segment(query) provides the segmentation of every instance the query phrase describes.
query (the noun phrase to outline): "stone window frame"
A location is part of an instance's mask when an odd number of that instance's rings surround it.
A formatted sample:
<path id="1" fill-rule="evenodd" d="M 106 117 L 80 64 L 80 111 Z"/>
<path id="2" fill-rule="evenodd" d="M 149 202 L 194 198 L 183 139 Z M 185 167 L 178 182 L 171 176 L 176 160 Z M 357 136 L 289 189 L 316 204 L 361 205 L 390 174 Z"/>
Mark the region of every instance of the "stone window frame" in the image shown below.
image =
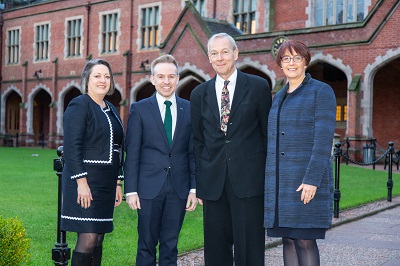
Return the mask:
<path id="1" fill-rule="evenodd" d="M 256 28 L 257 23 L 256 18 L 257 5 L 257 1 L 255 0 L 234 0 L 233 3 L 233 14 L 232 12 L 233 20 L 233 24 L 240 30 L 244 33 L 247 34 L 253 34 L 257 32 L 257 26 Z M 247 26 L 250 25 L 250 28 Z M 247 2 L 247 6 L 245 5 Z"/>
<path id="2" fill-rule="evenodd" d="M 159 47 L 160 43 L 161 17 L 161 2 L 154 3 L 147 5 L 140 5 L 139 8 L 138 24 L 139 26 L 139 46 L 140 50 L 150 49 L 154 49 Z"/>
<path id="3" fill-rule="evenodd" d="M 68 58 L 81 58 L 83 54 L 83 18 L 84 17 L 81 16 L 77 17 L 72 17 L 66 18 L 65 25 L 65 57 Z"/>
<path id="4" fill-rule="evenodd" d="M 99 13 L 100 24 L 100 54 L 110 54 L 117 53 L 119 50 L 120 38 L 121 34 L 120 19 L 120 10 L 112 10 L 108 11 Z"/>
<path id="5" fill-rule="evenodd" d="M 34 55 L 33 57 L 35 62 L 42 62 L 49 61 L 50 59 L 50 49 L 51 29 L 51 25 L 50 21 L 46 21 L 48 22 L 35 23 L 34 26 Z"/>
<path id="6" fill-rule="evenodd" d="M 7 62 L 5 62 L 9 65 L 19 64 L 20 63 L 20 59 L 21 39 L 21 27 L 16 27 L 18 28 L 13 28 L 7 29 L 7 33 L 6 38 L 7 38 L 6 42 L 7 48 Z"/>

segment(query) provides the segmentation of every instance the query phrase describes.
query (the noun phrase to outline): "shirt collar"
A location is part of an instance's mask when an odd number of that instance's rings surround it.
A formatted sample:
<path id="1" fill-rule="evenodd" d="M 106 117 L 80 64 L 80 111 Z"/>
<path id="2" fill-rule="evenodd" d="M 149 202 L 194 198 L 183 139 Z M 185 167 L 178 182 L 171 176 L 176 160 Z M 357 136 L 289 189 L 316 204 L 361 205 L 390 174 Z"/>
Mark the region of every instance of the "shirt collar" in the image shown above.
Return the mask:
<path id="1" fill-rule="evenodd" d="M 233 74 L 232 72 L 232 75 L 227 79 L 230 81 L 228 85 L 229 86 L 233 86 L 234 89 L 235 86 L 233 85 L 235 85 L 237 77 L 237 70 L 236 68 Z M 224 81 L 226 80 L 223 79 L 218 75 L 217 74 L 216 81 L 218 83 L 224 84 Z"/>
<path id="2" fill-rule="evenodd" d="M 163 103 L 167 100 L 171 101 L 172 105 L 172 106 L 176 106 L 176 99 L 175 92 L 173 93 L 169 99 L 164 98 L 164 97 L 157 92 L 156 94 L 156 98 L 159 106 L 160 108 L 166 105 Z"/>

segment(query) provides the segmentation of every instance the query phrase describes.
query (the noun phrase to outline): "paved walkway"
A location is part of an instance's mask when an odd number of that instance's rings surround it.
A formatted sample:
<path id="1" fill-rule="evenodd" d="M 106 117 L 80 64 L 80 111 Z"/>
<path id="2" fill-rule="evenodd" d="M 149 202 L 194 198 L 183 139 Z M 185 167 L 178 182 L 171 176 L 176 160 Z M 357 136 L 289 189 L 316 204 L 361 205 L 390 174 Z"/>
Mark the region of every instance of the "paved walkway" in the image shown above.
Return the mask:
<path id="1" fill-rule="evenodd" d="M 364 218 L 334 227 L 327 232 L 326 239 L 318 241 L 320 252 L 322 266 L 350 266 L 348 265 L 367 266 L 379 265 L 386 266 L 400 266 L 400 207 L 397 203 L 397 206 Z M 267 266 L 278 266 L 283 265 L 282 258 L 282 244 L 276 247 L 267 249 L 265 261 Z"/>
<path id="2" fill-rule="evenodd" d="M 394 197 L 391 202 L 384 200 L 368 204 L 358 208 L 344 211 L 339 214 L 339 218 L 334 218 L 332 228 L 327 231 L 326 239 L 322 240 L 318 240 L 322 266 L 400 266 L 400 197 Z M 266 238 L 265 266 L 283 266 L 282 251 L 282 247 L 280 239 L 274 238 Z M 204 266 L 203 250 L 198 250 L 179 257 L 178 266 Z"/>

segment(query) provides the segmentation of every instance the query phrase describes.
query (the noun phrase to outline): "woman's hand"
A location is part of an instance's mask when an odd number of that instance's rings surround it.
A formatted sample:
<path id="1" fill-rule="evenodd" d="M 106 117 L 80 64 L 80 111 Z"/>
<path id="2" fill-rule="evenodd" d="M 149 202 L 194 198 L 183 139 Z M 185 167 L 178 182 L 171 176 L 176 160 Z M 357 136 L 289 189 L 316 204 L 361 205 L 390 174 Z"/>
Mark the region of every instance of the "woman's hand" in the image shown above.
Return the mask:
<path id="1" fill-rule="evenodd" d="M 114 207 L 116 207 L 120 205 L 122 201 L 123 195 L 122 190 L 122 186 L 118 185 L 117 185 L 116 190 L 116 194 L 115 203 Z"/>
<path id="2" fill-rule="evenodd" d="M 87 178 L 79 178 L 81 179 L 77 179 L 77 186 L 78 184 L 77 191 L 78 194 L 77 199 L 77 203 L 81 205 L 82 208 L 86 209 L 90 207 L 91 205 L 91 201 L 93 200 L 91 192 L 87 182 Z"/>
<path id="3" fill-rule="evenodd" d="M 298 188 L 296 191 L 298 192 L 298 191 L 302 190 L 301 197 L 301 201 L 303 201 L 305 205 L 306 204 L 309 203 L 314 197 L 316 193 L 317 187 L 315 186 L 302 183 Z"/>

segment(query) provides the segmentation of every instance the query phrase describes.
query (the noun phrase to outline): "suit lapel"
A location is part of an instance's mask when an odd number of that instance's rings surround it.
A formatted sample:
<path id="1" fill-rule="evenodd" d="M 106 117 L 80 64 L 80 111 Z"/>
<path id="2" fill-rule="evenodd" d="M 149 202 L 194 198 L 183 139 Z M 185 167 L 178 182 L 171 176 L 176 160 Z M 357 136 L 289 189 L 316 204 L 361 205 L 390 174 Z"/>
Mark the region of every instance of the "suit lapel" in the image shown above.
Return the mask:
<path id="1" fill-rule="evenodd" d="M 248 90 L 246 78 L 244 74 L 238 70 L 237 71 L 237 78 L 234 96 L 232 104 L 231 109 L 230 117 L 232 117 L 246 94 L 247 94 Z"/>
<path id="2" fill-rule="evenodd" d="M 173 139 L 171 146 L 171 147 L 173 146 L 175 141 L 173 140 L 177 139 L 182 126 L 185 114 L 186 113 L 182 104 L 182 99 L 176 96 L 177 112 L 177 119 L 175 129 L 173 136 L 174 136 Z"/>
<path id="3" fill-rule="evenodd" d="M 220 118 L 220 111 L 218 107 L 218 102 L 216 96 L 215 88 L 216 76 L 208 83 L 206 90 L 205 100 L 213 114 L 218 121 L 219 124 Z"/>
<path id="4" fill-rule="evenodd" d="M 159 128 L 160 132 L 163 137 L 164 140 L 168 147 L 168 141 L 165 130 L 160 111 L 156 97 L 155 93 L 149 100 L 150 104 L 149 105 L 150 111 L 155 121 L 158 128 Z"/>

